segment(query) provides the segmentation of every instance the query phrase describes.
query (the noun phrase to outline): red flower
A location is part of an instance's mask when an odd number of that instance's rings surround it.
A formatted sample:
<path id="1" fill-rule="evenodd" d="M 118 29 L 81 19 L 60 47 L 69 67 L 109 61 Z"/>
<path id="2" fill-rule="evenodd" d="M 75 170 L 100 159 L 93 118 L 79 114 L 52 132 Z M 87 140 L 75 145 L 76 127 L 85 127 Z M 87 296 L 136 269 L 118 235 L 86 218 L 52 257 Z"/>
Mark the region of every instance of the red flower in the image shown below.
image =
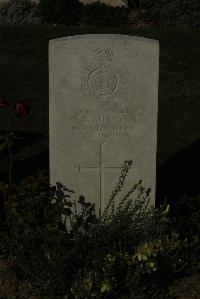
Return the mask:
<path id="1" fill-rule="evenodd" d="M 25 101 L 18 101 L 16 104 L 15 108 L 14 109 L 15 113 L 21 117 L 24 118 L 26 118 L 29 113 L 29 106 L 27 102 Z"/>
<path id="2" fill-rule="evenodd" d="M 1 97 L 0 98 L 0 109 L 3 108 L 5 108 L 7 105 L 8 104 L 5 98 Z"/>

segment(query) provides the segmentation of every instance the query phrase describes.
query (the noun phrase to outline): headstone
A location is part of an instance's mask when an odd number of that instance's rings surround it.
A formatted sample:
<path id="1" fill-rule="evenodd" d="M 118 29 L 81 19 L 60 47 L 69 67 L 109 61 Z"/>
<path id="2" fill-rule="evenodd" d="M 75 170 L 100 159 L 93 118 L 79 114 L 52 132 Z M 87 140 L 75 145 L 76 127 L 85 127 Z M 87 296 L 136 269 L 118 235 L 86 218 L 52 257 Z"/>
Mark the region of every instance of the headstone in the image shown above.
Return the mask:
<path id="1" fill-rule="evenodd" d="M 141 179 L 145 188 L 151 188 L 151 204 L 154 205 L 155 197 L 156 162 L 157 126 L 158 92 L 159 57 L 159 46 L 158 41 L 150 39 L 126 35 L 110 34 L 88 34 L 60 38 L 50 41 L 49 48 L 49 78 L 50 82 L 49 119 L 50 181 L 54 186 L 57 181 L 75 191 L 77 196 L 84 195 L 86 199 L 95 204 L 96 212 L 103 211 L 118 180 L 124 161 L 130 159 L 134 162 L 129 172 L 124 191 L 125 192 Z"/>

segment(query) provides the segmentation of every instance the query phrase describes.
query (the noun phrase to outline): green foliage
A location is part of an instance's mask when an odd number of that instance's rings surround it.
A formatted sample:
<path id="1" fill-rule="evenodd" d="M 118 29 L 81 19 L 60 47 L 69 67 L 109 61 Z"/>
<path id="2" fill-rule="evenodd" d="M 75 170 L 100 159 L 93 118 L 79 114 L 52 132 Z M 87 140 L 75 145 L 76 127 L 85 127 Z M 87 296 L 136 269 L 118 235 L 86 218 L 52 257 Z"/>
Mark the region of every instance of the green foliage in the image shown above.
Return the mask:
<path id="1" fill-rule="evenodd" d="M 83 4 L 77 0 L 40 0 L 40 2 L 38 6 L 38 10 L 40 14 L 44 21 L 45 22 L 50 23 L 65 24 L 69 24 L 71 25 L 80 23 L 82 12 Z"/>
<path id="2" fill-rule="evenodd" d="M 140 5 L 140 0 L 123 0 L 123 1 L 130 10 L 135 10 L 139 9 Z"/>
<path id="3" fill-rule="evenodd" d="M 179 260 L 178 265 L 176 265 L 176 271 L 183 272 L 186 274 L 191 274 L 192 272 L 196 272 L 200 270 L 200 242 L 199 238 L 200 234 L 200 196 L 194 197 L 184 195 L 179 198 L 176 208 L 172 210 L 170 214 L 172 229 L 178 231 L 180 236 L 180 239 L 183 240 L 183 245 L 177 253 L 177 260 Z M 184 262 L 188 260 L 188 264 Z"/>
<path id="4" fill-rule="evenodd" d="M 171 217 L 173 220 L 173 227 L 178 230 L 183 238 L 187 238 L 193 234 L 195 232 L 196 235 L 200 235 L 200 212 L 199 214 L 200 208 L 200 196 L 194 197 L 184 195 L 182 196 L 181 196 L 176 204 L 176 208 L 174 208 L 171 212 Z"/>
<path id="5" fill-rule="evenodd" d="M 200 9 L 199 0 L 145 0 L 123 0 L 125 5 L 121 7 L 113 7 L 99 1 L 85 5 L 78 0 L 40 0 L 39 4 L 35 4 L 29 0 L 10 0 L 0 4 L 0 25 L 13 24 L 36 24 L 45 23 L 56 24 L 79 25 L 113 26 L 123 26 L 133 24 L 137 25 L 141 24 L 145 25 L 152 24 L 172 26 L 181 25 L 189 27 L 200 27 Z"/>
<path id="6" fill-rule="evenodd" d="M 200 27 L 200 9 L 199 0 L 162 0 L 158 1 L 158 0 L 151 1 L 147 0 L 143 0 L 141 4 L 142 8 L 148 9 L 148 21 L 161 25 L 171 25 L 169 26 L 178 25 L 182 25 L 192 27 Z"/>
<path id="7" fill-rule="evenodd" d="M 200 27 L 200 9 L 199 0 L 192 0 L 194 1 L 188 0 L 140 0 L 139 5 L 133 0 L 123 0 L 131 11 L 130 17 L 135 25 L 141 23 L 148 25 L 180 26 L 191 27 Z"/>
<path id="8" fill-rule="evenodd" d="M 149 206 L 150 194 L 150 189 L 146 190 L 142 185 L 142 180 L 135 184 L 126 194 L 122 196 L 123 187 L 129 170 L 132 165 L 132 161 L 125 161 L 119 180 L 111 195 L 104 212 L 97 217 L 95 213 L 94 204 L 88 203 L 82 195 L 77 202 L 73 199 L 74 191 L 67 188 L 60 183 L 56 183 L 56 186 L 49 186 L 48 176 L 44 176 L 42 172 L 36 177 L 28 177 L 21 181 L 21 185 L 12 185 L 12 199 L 10 207 L 5 206 L 7 234 L 1 230 L 1 248 L 5 247 L 3 251 L 8 253 L 7 257 L 11 264 L 10 271 L 16 280 L 26 286 L 27 293 L 36 294 L 38 298 L 54 298 L 58 296 L 63 299 L 99 298 L 105 299 L 114 298 L 170 298 L 168 288 L 169 283 L 174 279 L 200 269 L 199 259 L 200 255 L 200 245 L 199 236 L 194 233 L 197 229 L 197 222 L 190 231 L 193 237 L 189 239 L 178 230 L 182 227 L 176 224 L 175 216 L 170 218 L 170 210 L 169 206 L 156 210 Z M 116 196 L 121 196 L 119 206 L 115 206 Z M 8 187 L 2 183 L 0 188 L 5 191 Z M 4 192 L 4 201 L 6 204 L 6 192 Z"/>
<path id="9" fill-rule="evenodd" d="M 113 7 L 104 3 L 100 3 L 99 1 L 93 3 L 84 5 L 83 9 L 83 13 L 81 21 L 82 26 L 83 25 L 87 25 L 106 26 L 112 26 L 127 25 L 128 23 L 128 12 L 126 8 L 124 6 L 123 8 L 119 7 Z"/>
<path id="10" fill-rule="evenodd" d="M 0 25 L 19 24 L 37 24 L 41 23 L 41 20 L 37 13 L 37 5 L 35 4 L 29 0 L 14 0 L 10 1 L 5 1 L 0 4 Z"/>
<path id="11" fill-rule="evenodd" d="M 72 276 L 78 265 L 81 265 L 82 252 L 76 256 L 79 246 L 77 243 L 79 236 L 79 227 L 77 227 L 80 222 L 84 225 L 84 219 L 88 228 L 92 220 L 95 224 L 95 217 L 93 211 L 93 205 L 85 203 L 81 197 L 79 201 L 82 203 L 82 214 L 78 216 L 75 212 L 71 217 L 71 209 L 75 203 L 70 203 L 70 194 L 74 192 L 64 187 L 57 182 L 57 186 L 53 186 L 49 189 L 48 178 L 39 174 L 37 178 L 29 177 L 23 180 L 19 186 L 12 186 L 12 205 L 7 212 L 7 223 L 9 223 L 9 251 L 9 259 L 14 266 L 13 271 L 17 275 L 17 279 L 23 282 L 30 282 L 38 292 L 62 292 L 68 285 Z M 62 219 L 66 217 L 70 218 L 71 224 L 73 228 L 71 232 L 66 230 L 65 222 Z M 65 191 L 69 194 L 64 194 Z M 74 217 L 76 221 L 74 224 Z"/>

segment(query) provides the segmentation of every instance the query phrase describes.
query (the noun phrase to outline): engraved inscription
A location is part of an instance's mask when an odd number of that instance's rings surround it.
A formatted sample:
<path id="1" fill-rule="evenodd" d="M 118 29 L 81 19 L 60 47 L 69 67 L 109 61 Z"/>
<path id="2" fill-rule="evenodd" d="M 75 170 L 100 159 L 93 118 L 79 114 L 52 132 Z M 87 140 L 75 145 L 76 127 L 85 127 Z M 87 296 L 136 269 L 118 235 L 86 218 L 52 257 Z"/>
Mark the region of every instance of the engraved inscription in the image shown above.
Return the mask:
<path id="1" fill-rule="evenodd" d="M 111 70 L 105 67 L 100 67 L 95 69 L 89 74 L 88 79 L 88 81 L 90 92 L 92 92 L 96 95 L 103 96 L 108 96 L 113 94 L 117 88 L 119 79 L 117 75 Z"/>
<path id="2" fill-rule="evenodd" d="M 112 63 L 112 62 L 114 55 L 112 50 L 108 48 L 98 48 L 93 52 L 95 52 L 94 63 L 103 64 L 107 64 Z"/>
<path id="3" fill-rule="evenodd" d="M 114 55 L 112 49 L 96 49 L 94 58 L 93 63 L 86 68 L 82 75 L 81 82 L 83 93 L 89 95 L 92 100 L 99 103 L 108 103 L 113 100 L 113 96 L 120 92 L 123 86 L 124 82 L 122 74 L 119 71 L 114 65 L 113 61 Z"/>
<path id="4" fill-rule="evenodd" d="M 112 110 L 100 112 L 93 111 L 93 109 L 89 109 L 81 109 L 73 113 L 71 117 L 71 129 L 75 135 L 99 137 L 109 137 L 111 136 L 130 137 L 133 129 L 133 126 L 137 119 L 137 117 L 134 113 L 122 109 L 116 110 Z"/>

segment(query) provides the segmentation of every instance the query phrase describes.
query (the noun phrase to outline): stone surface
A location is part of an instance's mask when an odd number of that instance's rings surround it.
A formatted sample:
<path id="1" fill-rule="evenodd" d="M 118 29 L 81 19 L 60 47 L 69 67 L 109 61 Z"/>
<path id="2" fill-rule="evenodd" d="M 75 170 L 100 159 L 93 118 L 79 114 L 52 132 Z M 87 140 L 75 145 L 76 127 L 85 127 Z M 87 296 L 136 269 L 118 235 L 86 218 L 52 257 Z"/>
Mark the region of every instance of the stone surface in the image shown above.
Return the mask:
<path id="1" fill-rule="evenodd" d="M 50 180 L 51 184 L 59 182 L 76 192 L 76 199 L 80 195 L 85 195 L 87 200 L 95 203 L 96 211 L 103 211 L 118 180 L 124 161 L 130 159 L 134 162 L 129 172 L 124 189 L 124 193 L 142 178 L 144 188 L 151 188 L 151 203 L 154 204 L 155 197 L 157 126 L 158 92 L 159 55 L 159 46 L 158 41 L 134 36 L 111 34 L 93 34 L 67 37 L 51 40 L 49 44 L 49 88 L 50 93 L 49 106 L 49 138 Z M 116 199 L 116 206 L 121 197 Z"/>

